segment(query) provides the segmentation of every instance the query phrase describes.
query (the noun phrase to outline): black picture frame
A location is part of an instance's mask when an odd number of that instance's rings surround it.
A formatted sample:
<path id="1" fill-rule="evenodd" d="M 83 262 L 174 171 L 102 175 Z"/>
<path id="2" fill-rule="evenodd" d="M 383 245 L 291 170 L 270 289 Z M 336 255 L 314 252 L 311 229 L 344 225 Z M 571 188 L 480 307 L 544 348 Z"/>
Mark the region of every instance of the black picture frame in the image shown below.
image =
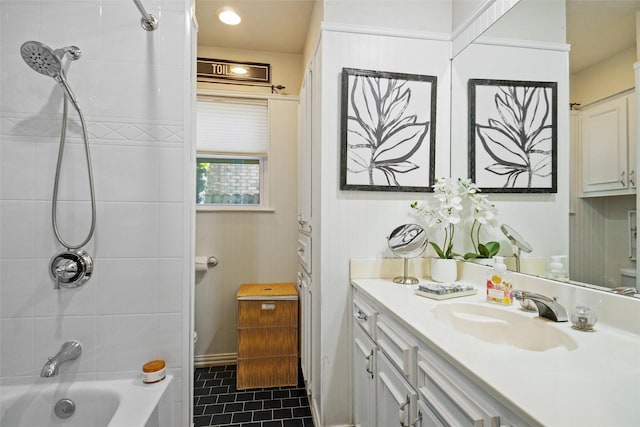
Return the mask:
<path id="1" fill-rule="evenodd" d="M 363 191 L 430 192 L 435 179 L 435 141 L 437 77 L 433 76 L 342 68 L 340 190 Z"/>
<path id="2" fill-rule="evenodd" d="M 557 193 L 557 82 L 477 79 L 469 79 L 468 84 L 469 117 L 468 138 L 469 178 L 485 192 L 498 193 Z"/>

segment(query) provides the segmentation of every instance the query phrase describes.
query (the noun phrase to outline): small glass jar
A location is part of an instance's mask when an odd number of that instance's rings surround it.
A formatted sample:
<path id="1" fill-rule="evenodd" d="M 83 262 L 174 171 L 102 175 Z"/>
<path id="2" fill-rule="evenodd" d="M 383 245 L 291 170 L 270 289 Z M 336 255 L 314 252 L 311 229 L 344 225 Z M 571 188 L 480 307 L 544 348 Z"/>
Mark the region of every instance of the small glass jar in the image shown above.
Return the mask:
<path id="1" fill-rule="evenodd" d="M 594 326 L 598 320 L 596 314 L 589 307 L 583 306 L 578 306 L 570 313 L 570 319 L 573 328 L 578 330 L 585 331 L 594 331 Z"/>

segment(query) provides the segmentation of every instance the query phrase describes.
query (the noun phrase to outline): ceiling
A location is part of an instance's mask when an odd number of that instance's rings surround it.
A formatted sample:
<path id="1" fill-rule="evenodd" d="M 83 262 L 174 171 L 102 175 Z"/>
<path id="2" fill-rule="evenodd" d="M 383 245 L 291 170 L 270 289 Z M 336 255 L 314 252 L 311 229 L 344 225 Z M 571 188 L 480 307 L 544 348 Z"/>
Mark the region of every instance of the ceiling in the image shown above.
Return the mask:
<path id="1" fill-rule="evenodd" d="M 302 54 L 314 0 L 196 0 L 196 14 L 199 25 L 198 40 L 199 45 L 293 54 Z M 640 0 L 567 0 L 567 42 L 571 44 L 570 61 L 572 73 L 598 62 L 635 44 L 635 11 L 640 9 Z M 239 26 L 229 26 L 221 23 L 217 18 L 218 13 L 225 5 L 234 8 L 241 16 L 243 20 Z"/>
<path id="2" fill-rule="evenodd" d="M 635 45 L 635 12 L 640 9 L 640 1 L 624 0 L 567 0 L 567 43 L 571 43 L 570 60 L 570 73 L 576 72 Z"/>
<path id="3" fill-rule="evenodd" d="M 196 15 L 199 27 L 198 40 L 199 45 L 293 54 L 302 54 L 313 6 L 313 0 L 196 0 Z M 217 15 L 225 6 L 233 8 L 241 17 L 242 21 L 239 25 L 233 26 L 225 25 L 218 20 Z"/>

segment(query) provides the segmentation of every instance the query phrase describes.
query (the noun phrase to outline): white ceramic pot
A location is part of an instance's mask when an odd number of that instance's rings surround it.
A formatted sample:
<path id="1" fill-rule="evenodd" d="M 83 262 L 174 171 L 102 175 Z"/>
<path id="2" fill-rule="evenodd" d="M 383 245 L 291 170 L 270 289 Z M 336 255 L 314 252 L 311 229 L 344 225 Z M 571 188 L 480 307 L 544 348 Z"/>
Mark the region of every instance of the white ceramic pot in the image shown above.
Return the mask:
<path id="1" fill-rule="evenodd" d="M 452 282 L 457 280 L 457 263 L 455 259 L 431 258 L 431 277 L 433 281 L 440 282 Z"/>
<path id="2" fill-rule="evenodd" d="M 467 260 L 465 261 L 470 262 L 481 265 L 492 267 L 495 265 L 495 260 L 492 258 L 475 258 L 473 259 Z"/>

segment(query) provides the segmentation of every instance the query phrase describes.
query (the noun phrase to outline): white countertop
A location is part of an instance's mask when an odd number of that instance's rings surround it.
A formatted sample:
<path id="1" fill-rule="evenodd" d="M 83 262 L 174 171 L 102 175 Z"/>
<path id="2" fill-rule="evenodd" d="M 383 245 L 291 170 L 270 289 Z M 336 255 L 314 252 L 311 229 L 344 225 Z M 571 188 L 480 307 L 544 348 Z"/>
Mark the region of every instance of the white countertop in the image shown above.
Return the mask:
<path id="1" fill-rule="evenodd" d="M 583 332 L 572 329 L 570 322 L 555 323 L 542 318 L 534 320 L 549 323 L 550 327 L 558 328 L 575 340 L 577 348 L 569 350 L 563 346 L 544 351 L 529 351 L 506 345 L 486 342 L 448 326 L 445 321 L 436 319 L 433 309 L 437 306 L 454 302 L 466 302 L 490 305 L 499 310 L 510 310 L 526 316 L 537 317 L 537 313 L 522 312 L 517 302 L 510 306 L 501 306 L 485 302 L 484 289 L 474 284 L 479 291 L 477 295 L 439 301 L 415 295 L 412 287 L 394 284 L 390 279 L 351 279 L 354 285 L 392 313 L 421 339 L 443 355 L 446 359 L 524 419 L 544 426 L 617 427 L 640 427 L 640 336 L 600 322 L 596 324 L 594 332 Z"/>

